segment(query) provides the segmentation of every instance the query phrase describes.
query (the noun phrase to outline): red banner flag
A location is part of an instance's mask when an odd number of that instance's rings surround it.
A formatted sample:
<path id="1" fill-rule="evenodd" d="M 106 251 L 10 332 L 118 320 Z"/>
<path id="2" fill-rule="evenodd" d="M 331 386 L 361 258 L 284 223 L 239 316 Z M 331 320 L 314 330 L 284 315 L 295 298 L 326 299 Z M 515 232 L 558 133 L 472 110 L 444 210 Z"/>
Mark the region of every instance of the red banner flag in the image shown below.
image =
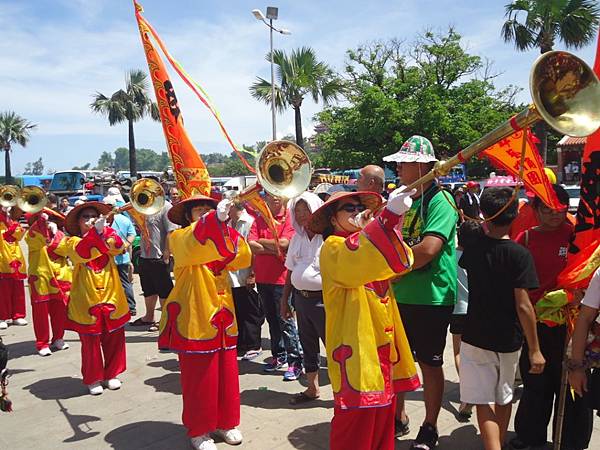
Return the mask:
<path id="1" fill-rule="evenodd" d="M 522 180 L 525 186 L 543 201 L 549 207 L 555 209 L 559 209 L 563 207 L 558 200 L 549 180 L 544 171 L 544 166 L 535 144 L 533 135 L 529 131 L 525 134 L 523 130 L 518 130 L 513 135 L 501 140 L 494 145 L 483 151 L 483 155 L 487 156 L 496 168 L 505 170 L 510 174 L 517 178 L 520 176 L 523 144 L 525 144 L 525 153 L 523 160 L 523 167 Z M 525 143 L 523 141 L 525 135 Z"/>
<path id="2" fill-rule="evenodd" d="M 178 188 L 183 198 L 188 198 L 196 194 L 210 196 L 211 182 L 207 168 L 188 136 L 183 123 L 183 119 L 174 89 L 162 60 L 151 41 L 149 26 L 141 15 L 143 8 L 134 0 L 135 13 L 157 100 L 158 107 L 170 157 L 173 163 L 173 170 Z"/>
<path id="3" fill-rule="evenodd" d="M 582 158 L 580 201 L 576 217 L 576 239 L 570 251 L 578 252 L 580 249 L 584 249 L 596 241 L 600 240 L 600 130 L 587 137 Z M 594 71 L 600 78 L 600 35 L 599 35 L 595 62 L 594 67 Z"/>

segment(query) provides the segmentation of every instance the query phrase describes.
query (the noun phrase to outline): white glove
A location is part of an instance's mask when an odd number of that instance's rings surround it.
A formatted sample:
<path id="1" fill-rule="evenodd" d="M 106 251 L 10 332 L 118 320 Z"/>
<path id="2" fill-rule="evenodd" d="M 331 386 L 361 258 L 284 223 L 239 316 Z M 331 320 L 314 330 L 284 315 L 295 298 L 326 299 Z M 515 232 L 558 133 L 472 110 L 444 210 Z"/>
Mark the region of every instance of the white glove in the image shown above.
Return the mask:
<path id="1" fill-rule="evenodd" d="M 57 231 L 58 231 L 58 227 L 56 223 L 52 222 L 48 222 L 48 224 L 47 226 L 49 231 L 50 231 L 52 235 L 56 235 Z"/>
<path id="2" fill-rule="evenodd" d="M 10 213 L 11 209 L 11 207 L 2 207 L 2 211 L 7 215 Z"/>
<path id="3" fill-rule="evenodd" d="M 366 210 L 361 212 L 355 216 L 348 219 L 351 224 L 357 227 L 362 229 L 366 227 L 374 218 L 371 210 Z"/>
<path id="4" fill-rule="evenodd" d="M 41 213 L 40 215 L 40 219 L 43 221 L 48 221 L 49 217 L 47 213 Z"/>
<path id="5" fill-rule="evenodd" d="M 229 218 L 229 212 L 233 204 L 233 201 L 228 199 L 223 199 L 218 203 L 217 208 L 217 217 L 220 222 L 226 222 Z"/>
<path id="6" fill-rule="evenodd" d="M 98 234 L 102 234 L 104 230 L 104 228 L 106 224 L 106 219 L 104 216 L 100 216 L 94 223 L 94 227 L 95 227 Z"/>
<path id="7" fill-rule="evenodd" d="M 412 200 L 411 196 L 417 192 L 415 188 L 407 192 L 405 186 L 401 186 L 390 193 L 386 206 L 389 211 L 397 215 L 402 216 L 411 208 L 412 204 Z"/>

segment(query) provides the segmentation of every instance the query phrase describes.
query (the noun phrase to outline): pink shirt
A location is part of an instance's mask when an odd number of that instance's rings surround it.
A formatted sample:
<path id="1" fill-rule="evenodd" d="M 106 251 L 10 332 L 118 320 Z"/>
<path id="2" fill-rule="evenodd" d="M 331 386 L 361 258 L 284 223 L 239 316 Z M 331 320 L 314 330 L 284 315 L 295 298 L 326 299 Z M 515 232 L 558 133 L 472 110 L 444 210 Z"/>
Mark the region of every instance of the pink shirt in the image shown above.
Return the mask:
<path id="1" fill-rule="evenodd" d="M 280 257 L 273 255 L 262 254 L 254 256 L 254 263 L 253 267 L 255 275 L 256 283 L 267 284 L 284 285 L 287 277 L 287 270 L 284 264 L 285 260 L 285 253 Z M 273 239 L 273 236 L 262 216 L 257 215 L 248 235 L 248 241 L 258 241 L 258 239 Z M 283 214 L 273 217 L 279 223 L 276 227 L 280 239 L 284 238 L 290 240 L 294 233 L 292 223 L 287 210 Z"/>

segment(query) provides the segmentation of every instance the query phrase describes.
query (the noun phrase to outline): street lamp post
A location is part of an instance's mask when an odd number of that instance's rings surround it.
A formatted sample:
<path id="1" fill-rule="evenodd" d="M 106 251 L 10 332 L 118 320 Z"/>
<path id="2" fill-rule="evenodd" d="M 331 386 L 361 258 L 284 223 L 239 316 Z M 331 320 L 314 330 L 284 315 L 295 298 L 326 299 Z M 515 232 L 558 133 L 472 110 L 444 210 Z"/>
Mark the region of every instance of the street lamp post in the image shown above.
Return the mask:
<path id="1" fill-rule="evenodd" d="M 270 34 L 270 59 L 271 81 L 271 98 L 272 120 L 272 132 L 273 140 L 276 140 L 276 120 L 275 97 L 274 71 L 273 50 L 273 30 L 283 35 L 288 35 L 292 33 L 286 29 L 279 29 L 273 26 L 273 21 L 278 18 L 278 7 L 267 7 L 266 18 L 259 9 L 251 10 L 256 19 L 261 21 L 269 28 Z"/>

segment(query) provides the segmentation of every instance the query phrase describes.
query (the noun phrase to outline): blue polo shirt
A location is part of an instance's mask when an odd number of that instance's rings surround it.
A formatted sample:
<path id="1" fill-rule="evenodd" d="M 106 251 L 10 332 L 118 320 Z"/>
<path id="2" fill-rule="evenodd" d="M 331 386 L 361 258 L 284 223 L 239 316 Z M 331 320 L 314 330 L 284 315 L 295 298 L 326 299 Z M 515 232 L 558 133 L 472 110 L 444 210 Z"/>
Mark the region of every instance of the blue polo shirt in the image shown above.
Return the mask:
<path id="1" fill-rule="evenodd" d="M 132 222 L 129 218 L 122 214 L 117 214 L 114 218 L 113 222 L 111 226 L 121 238 L 125 241 L 127 240 L 127 237 L 136 236 L 135 228 Z M 125 253 L 115 256 L 115 263 L 118 265 L 129 264 L 131 261 L 129 250 L 124 252 Z"/>

